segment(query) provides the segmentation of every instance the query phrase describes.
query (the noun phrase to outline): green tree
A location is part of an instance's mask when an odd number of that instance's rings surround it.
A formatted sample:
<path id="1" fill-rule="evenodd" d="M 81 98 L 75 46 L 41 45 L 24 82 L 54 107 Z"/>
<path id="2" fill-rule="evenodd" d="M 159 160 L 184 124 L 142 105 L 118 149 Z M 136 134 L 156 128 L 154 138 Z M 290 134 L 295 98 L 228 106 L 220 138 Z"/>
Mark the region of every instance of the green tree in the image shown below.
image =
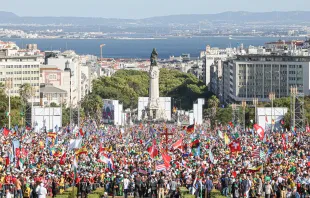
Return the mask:
<path id="1" fill-rule="evenodd" d="M 100 96 L 99 96 L 95 94 L 90 94 L 86 96 L 85 96 L 81 104 L 81 106 L 83 109 L 86 115 L 91 118 L 95 120 L 98 126 L 100 125 L 99 120 L 100 122 L 101 115 L 101 111 L 103 106 L 103 102 Z"/>
<path id="2" fill-rule="evenodd" d="M 19 89 L 19 93 L 22 100 L 24 104 L 26 104 L 30 98 L 31 98 L 34 93 L 33 91 L 34 91 L 33 87 L 28 83 L 24 83 L 26 84 L 22 84 Z"/>
<path id="3" fill-rule="evenodd" d="M 212 96 L 208 99 L 207 104 L 208 108 L 209 108 L 212 110 L 210 111 L 211 115 L 209 116 L 214 117 L 216 115 L 219 104 L 220 103 L 218 98 L 214 95 Z"/>

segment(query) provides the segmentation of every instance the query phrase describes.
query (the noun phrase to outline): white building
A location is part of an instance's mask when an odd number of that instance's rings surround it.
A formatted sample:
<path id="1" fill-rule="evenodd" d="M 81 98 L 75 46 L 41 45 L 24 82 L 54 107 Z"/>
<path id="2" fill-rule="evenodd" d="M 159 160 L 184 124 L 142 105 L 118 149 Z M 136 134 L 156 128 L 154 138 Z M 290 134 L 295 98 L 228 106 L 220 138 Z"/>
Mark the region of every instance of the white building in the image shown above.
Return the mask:
<path id="1" fill-rule="evenodd" d="M 35 102 L 39 102 L 40 72 L 40 67 L 42 63 L 43 65 L 44 59 L 44 54 L 37 50 L 21 50 L 13 43 L 0 42 L 0 83 L 5 84 L 6 79 L 12 79 L 12 87 L 10 91 L 11 96 L 19 96 L 19 89 L 22 84 L 29 83 L 35 90 L 35 95 L 32 101 Z"/>
<path id="2" fill-rule="evenodd" d="M 208 45 L 206 48 L 206 49 L 205 53 L 201 53 L 202 57 L 204 54 L 205 60 L 203 66 L 203 80 L 206 86 L 209 86 L 211 79 L 210 67 L 218 60 L 225 60 L 230 56 L 234 54 L 235 54 L 233 49 L 229 48 L 226 49 L 212 48 Z"/>
<path id="3" fill-rule="evenodd" d="M 229 96 L 225 102 L 231 102 L 252 101 L 256 96 L 259 101 L 269 101 L 269 93 L 271 92 L 275 93 L 275 98 L 286 97 L 290 95 L 290 88 L 293 86 L 298 88 L 298 92 L 303 93 L 306 95 L 310 95 L 310 56 L 291 56 L 283 54 L 284 55 L 237 55 L 235 59 L 228 60 L 223 63 L 224 77 L 224 95 Z M 225 82 L 225 80 L 230 82 Z"/>
<path id="4" fill-rule="evenodd" d="M 79 103 L 77 102 L 82 100 L 86 94 L 90 92 L 92 87 L 92 80 L 98 76 L 93 65 L 95 62 L 95 58 L 92 56 L 81 56 L 77 55 L 74 51 L 66 51 L 62 53 L 57 53 L 54 57 L 52 56 L 47 59 L 47 64 L 53 66 L 61 71 L 63 77 L 63 81 L 60 85 L 59 83 L 54 84 L 51 82 L 54 86 L 62 86 L 58 87 L 65 90 L 68 94 L 69 101 L 71 100 L 73 107 Z"/>

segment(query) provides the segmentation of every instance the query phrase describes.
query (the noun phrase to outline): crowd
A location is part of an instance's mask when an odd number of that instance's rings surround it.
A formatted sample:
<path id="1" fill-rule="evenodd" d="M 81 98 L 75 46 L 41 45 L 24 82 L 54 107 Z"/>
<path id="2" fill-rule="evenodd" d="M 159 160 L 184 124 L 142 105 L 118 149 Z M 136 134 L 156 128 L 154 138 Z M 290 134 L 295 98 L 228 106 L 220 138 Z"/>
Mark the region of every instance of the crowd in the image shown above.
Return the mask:
<path id="1" fill-rule="evenodd" d="M 58 129 L 53 132 L 41 132 L 37 133 L 28 127 L 9 130 L 5 128 L 0 136 L 0 197 L 20 197 L 43 198 L 47 196 L 54 196 L 71 186 L 78 186 L 78 195 L 84 197 L 98 187 L 105 188 L 105 196 L 163 197 L 180 198 L 180 187 L 185 187 L 196 197 L 203 197 L 210 198 L 213 189 L 219 190 L 223 196 L 236 198 L 241 197 L 272 197 L 289 198 L 310 197 L 310 156 L 309 149 L 310 137 L 308 132 L 281 131 L 277 132 L 264 132 L 263 137 L 261 132 L 251 131 L 244 132 L 232 130 L 226 127 L 212 130 L 208 126 L 200 125 L 184 127 L 161 124 L 142 124 L 124 128 L 112 126 L 92 127 L 93 121 L 86 121 L 82 128 L 68 127 Z"/>

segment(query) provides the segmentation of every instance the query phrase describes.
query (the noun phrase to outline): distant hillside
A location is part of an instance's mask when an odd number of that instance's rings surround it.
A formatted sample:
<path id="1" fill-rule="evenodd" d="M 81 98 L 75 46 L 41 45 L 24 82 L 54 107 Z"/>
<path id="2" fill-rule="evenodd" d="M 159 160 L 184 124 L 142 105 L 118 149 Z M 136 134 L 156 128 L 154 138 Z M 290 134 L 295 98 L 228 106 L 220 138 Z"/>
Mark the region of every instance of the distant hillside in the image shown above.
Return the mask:
<path id="1" fill-rule="evenodd" d="M 102 26 L 117 25 L 128 26 L 145 24 L 152 25 L 166 25 L 174 23 L 177 24 L 183 24 L 198 23 L 203 21 L 216 22 L 220 21 L 225 22 L 243 23 L 250 22 L 262 22 L 266 23 L 270 22 L 277 23 L 302 23 L 310 21 L 310 11 L 301 11 L 279 12 L 242 12 L 244 11 L 236 12 L 226 12 L 215 14 L 180 15 L 162 16 L 133 20 L 135 19 L 115 19 L 103 18 L 81 17 L 19 17 L 13 13 L 0 11 L 0 23 L 9 23 L 18 24 L 22 23 L 51 24 L 69 24 L 86 26 L 95 25 L 104 25 Z"/>
<path id="2" fill-rule="evenodd" d="M 12 19 L 13 18 L 17 18 L 19 17 L 15 14 L 11 12 L 0 11 L 0 18 L 7 18 L 5 19 L 9 18 Z"/>
<path id="3" fill-rule="evenodd" d="M 250 12 L 245 12 L 242 11 L 238 12 L 226 12 L 215 14 L 208 14 L 186 15 L 176 15 L 166 16 L 154 17 L 143 19 L 145 21 L 151 22 L 151 21 L 159 23 L 196 23 L 202 21 L 232 21 L 237 23 L 240 22 L 286 22 L 304 22 L 310 20 L 310 11 L 302 11 L 280 12 L 262 12 L 258 13 Z"/>

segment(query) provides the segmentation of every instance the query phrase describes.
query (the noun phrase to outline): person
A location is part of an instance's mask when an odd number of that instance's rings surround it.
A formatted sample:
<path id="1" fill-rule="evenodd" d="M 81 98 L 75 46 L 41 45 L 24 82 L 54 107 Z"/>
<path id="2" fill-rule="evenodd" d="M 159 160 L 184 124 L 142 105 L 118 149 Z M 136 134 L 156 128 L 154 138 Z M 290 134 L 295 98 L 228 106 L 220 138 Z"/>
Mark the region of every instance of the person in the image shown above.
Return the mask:
<path id="1" fill-rule="evenodd" d="M 52 183 L 52 197 L 54 198 L 56 196 L 57 192 L 57 184 L 55 180 L 55 178 L 53 178 Z"/>
<path id="2" fill-rule="evenodd" d="M 229 179 L 226 174 L 225 176 L 223 176 L 221 180 L 222 186 L 222 195 L 226 197 L 228 196 L 228 189 L 229 183 Z"/>
<path id="3" fill-rule="evenodd" d="M 175 193 L 176 193 L 177 186 L 177 182 L 176 182 L 174 177 L 172 177 L 172 179 L 170 183 L 170 192 L 169 193 L 171 198 L 173 198 Z"/>
<path id="4" fill-rule="evenodd" d="M 6 191 L 6 198 L 13 198 L 13 196 L 8 188 Z"/>
<path id="5" fill-rule="evenodd" d="M 150 184 L 151 188 L 151 197 L 157 197 L 157 181 L 154 174 L 152 175 L 151 176 Z"/>
<path id="6" fill-rule="evenodd" d="M 123 184 L 124 188 L 124 197 L 127 198 L 128 196 L 129 188 L 130 184 L 130 180 L 129 180 L 127 175 L 125 175 L 125 177 L 123 181 L 124 186 Z"/>
<path id="7" fill-rule="evenodd" d="M 248 180 L 246 175 L 245 174 L 241 183 L 241 194 L 242 192 L 241 196 L 243 196 L 247 198 L 249 197 L 249 191 L 251 187 L 249 180 Z"/>
<path id="8" fill-rule="evenodd" d="M 165 198 L 165 186 L 164 177 L 162 176 L 158 181 L 158 197 L 161 198 Z"/>
<path id="9" fill-rule="evenodd" d="M 233 198 L 239 198 L 239 186 L 237 181 L 234 181 L 232 187 L 232 194 Z"/>
<path id="10" fill-rule="evenodd" d="M 268 181 L 266 185 L 265 186 L 265 198 L 270 198 L 272 193 L 273 193 L 272 185 L 271 185 L 269 181 Z"/>
<path id="11" fill-rule="evenodd" d="M 47 192 L 47 190 L 44 186 L 43 182 L 41 182 L 41 184 L 36 188 L 36 192 L 38 196 L 38 198 L 46 198 Z"/>
<path id="12" fill-rule="evenodd" d="M 213 189 L 213 185 L 212 180 L 211 181 L 209 176 L 208 175 L 205 183 L 205 198 L 211 198 L 211 190 Z"/>
<path id="13" fill-rule="evenodd" d="M 18 178 L 16 178 L 15 183 L 14 181 L 16 192 L 16 196 L 14 197 L 18 198 L 22 198 L 23 196 L 21 185 L 20 179 Z"/>

